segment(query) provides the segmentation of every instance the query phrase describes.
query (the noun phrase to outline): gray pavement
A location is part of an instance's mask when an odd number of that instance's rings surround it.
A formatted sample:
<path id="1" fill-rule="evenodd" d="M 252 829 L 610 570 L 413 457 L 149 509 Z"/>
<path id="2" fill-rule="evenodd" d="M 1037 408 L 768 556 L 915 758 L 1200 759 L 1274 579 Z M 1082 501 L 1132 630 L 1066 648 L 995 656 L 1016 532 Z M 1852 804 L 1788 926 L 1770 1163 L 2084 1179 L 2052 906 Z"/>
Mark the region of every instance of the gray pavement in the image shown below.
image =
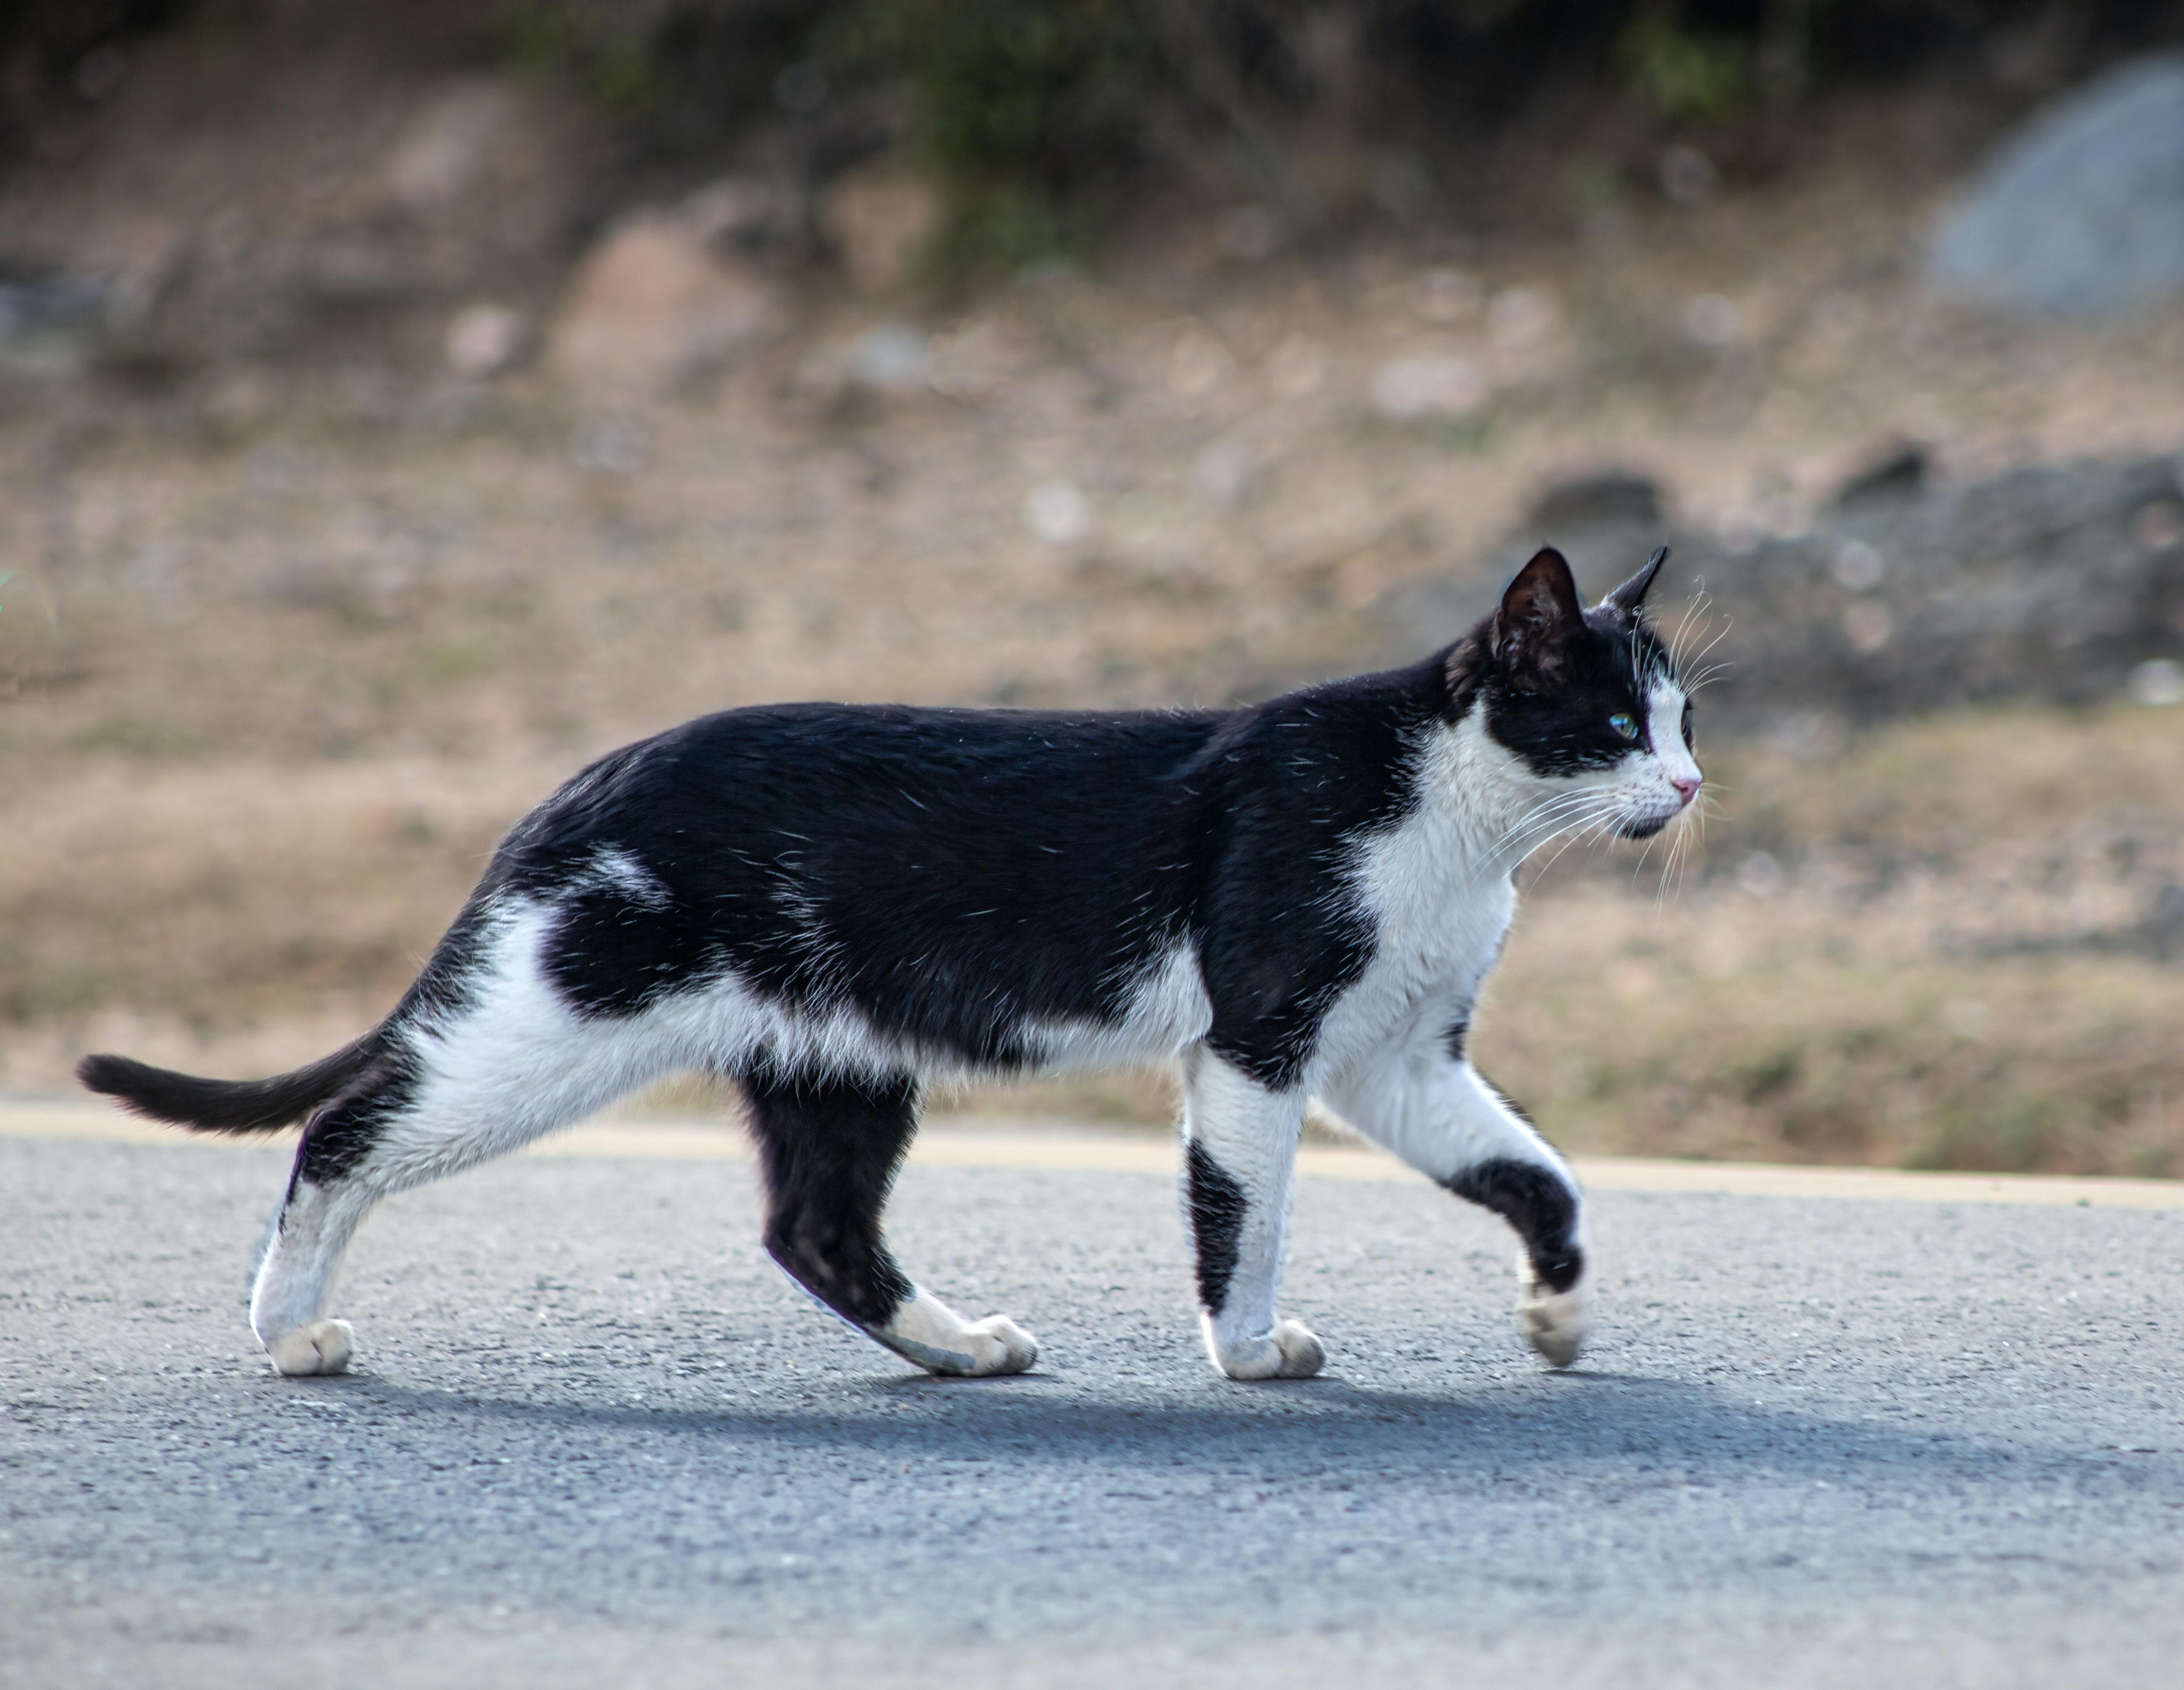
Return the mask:
<path id="1" fill-rule="evenodd" d="M 912 1166 L 895 1205 L 897 1243 L 915 1272 L 971 1312 L 1008 1311 L 1044 1341 L 1039 1374 L 998 1381 L 929 1382 L 818 1314 L 760 1255 L 752 1168 L 739 1161 L 516 1158 L 396 1201 L 365 1227 L 337 1308 L 358 1325 L 360 1372 L 343 1380 L 279 1380 L 265 1373 L 243 1320 L 244 1274 L 286 1168 L 286 1152 L 0 1139 L 0 1685 L 530 1686 L 1319 1684 L 1339 1676 L 1375 1686 L 2153 1685 L 2184 1674 L 2184 1212 L 1607 1191 L 1595 1210 L 1605 1330 L 1581 1371 L 1543 1373 L 1512 1333 L 1507 1235 L 1424 1184 L 1301 1181 L 1288 1303 L 1328 1341 L 1331 1376 L 1304 1384 L 1240 1386 L 1212 1376 L 1195 1342 L 1172 1188 L 1150 1173 Z"/>

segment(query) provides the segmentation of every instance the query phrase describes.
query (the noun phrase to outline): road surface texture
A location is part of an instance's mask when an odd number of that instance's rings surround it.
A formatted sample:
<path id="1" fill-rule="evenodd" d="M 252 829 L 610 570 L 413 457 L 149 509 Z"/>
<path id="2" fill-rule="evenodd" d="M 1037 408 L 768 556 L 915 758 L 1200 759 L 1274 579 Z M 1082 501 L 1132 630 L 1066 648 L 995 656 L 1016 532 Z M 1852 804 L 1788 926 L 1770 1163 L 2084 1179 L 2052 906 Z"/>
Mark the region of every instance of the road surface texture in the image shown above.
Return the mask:
<path id="1" fill-rule="evenodd" d="M 1008 1311 L 1044 1342 L 1037 1374 L 998 1381 L 932 1382 L 820 1314 L 761 1256 L 752 1167 L 714 1153 L 521 1156 L 386 1204 L 359 1238 L 335 1310 L 358 1325 L 359 1371 L 332 1380 L 270 1377 L 244 1323 L 243 1285 L 287 1151 L 0 1135 L 0 1686 L 2132 1686 L 2172 1683 L 2184 1669 L 2184 1208 L 1958 1200 L 1974 1181 L 1933 1185 L 1947 1202 L 1607 1189 L 1595 1199 L 1600 1341 L 1577 1371 L 1554 1375 L 1528 1358 L 1510 1326 L 1512 1241 L 1496 1223 L 1409 1176 L 1301 1180 L 1287 1303 L 1327 1341 L 1329 1372 L 1310 1383 L 1237 1386 L 1211 1374 L 1195 1338 L 1172 1184 L 1123 1155 L 1112 1166 L 978 1166 L 976 1154 L 914 1162 L 901 1180 L 894 1232 L 911 1269 L 969 1312 Z"/>

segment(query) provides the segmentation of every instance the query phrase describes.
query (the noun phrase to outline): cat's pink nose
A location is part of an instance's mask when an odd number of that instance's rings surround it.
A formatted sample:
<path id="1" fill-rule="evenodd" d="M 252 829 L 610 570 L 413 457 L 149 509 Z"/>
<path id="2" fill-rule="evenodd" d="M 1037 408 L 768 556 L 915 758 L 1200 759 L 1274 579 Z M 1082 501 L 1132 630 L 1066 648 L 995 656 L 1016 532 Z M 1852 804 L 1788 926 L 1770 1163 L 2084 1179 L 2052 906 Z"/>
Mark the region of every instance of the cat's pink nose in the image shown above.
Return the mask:
<path id="1" fill-rule="evenodd" d="M 1670 777 L 1670 783 L 1679 795 L 1683 804 L 1689 805 L 1702 784 L 1702 778 L 1696 772 L 1687 775 L 1680 774 Z"/>

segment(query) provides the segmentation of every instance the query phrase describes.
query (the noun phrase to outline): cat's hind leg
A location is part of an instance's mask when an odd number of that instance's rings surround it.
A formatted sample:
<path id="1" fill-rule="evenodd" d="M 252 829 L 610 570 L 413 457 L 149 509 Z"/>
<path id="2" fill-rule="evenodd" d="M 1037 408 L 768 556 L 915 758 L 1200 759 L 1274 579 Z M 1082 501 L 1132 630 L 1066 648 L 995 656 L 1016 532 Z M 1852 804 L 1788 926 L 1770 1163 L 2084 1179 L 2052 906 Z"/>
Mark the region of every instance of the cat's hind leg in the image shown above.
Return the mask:
<path id="1" fill-rule="evenodd" d="M 815 1299 L 882 1345 L 936 1375 L 984 1376 L 1022 1372 L 1038 1358 L 1037 1342 L 1012 1322 L 999 1315 L 969 1321 L 904 1274 L 882 1235 L 882 1211 L 916 1124 L 920 1085 L 908 1075 L 875 1080 L 755 1074 L 740 1077 L 769 1198 L 764 1246 L 783 1269 Z"/>
<path id="2" fill-rule="evenodd" d="M 1202 1047 L 1185 1061 L 1184 1207 L 1195 1253 L 1202 1329 L 1213 1364 L 1230 1378 L 1250 1380 L 1311 1377 L 1325 1364 L 1320 1341 L 1299 1322 L 1278 1316 L 1278 1297 L 1286 1250 L 1295 1157 L 1303 1118 L 1303 1096 L 1271 1090 Z"/>
<path id="3" fill-rule="evenodd" d="M 253 1288 L 251 1324 L 277 1371 L 287 1375 L 343 1372 L 348 1368 L 354 1341 L 348 1323 L 326 1318 L 326 1306 L 343 1253 L 365 1214 L 382 1197 L 471 1168 L 594 1112 L 616 1096 L 671 1069 L 672 1052 L 636 1019 L 610 1028 L 587 1027 L 550 1003 L 522 1005 L 520 1013 L 491 996 L 460 1023 L 429 1031 L 398 1030 L 370 1072 L 314 1115 L 304 1129 L 287 1191 L 270 1233 Z"/>
<path id="4" fill-rule="evenodd" d="M 1573 1364 L 1591 1334 L 1593 1298 L 1582 1196 L 1566 1163 L 1514 1107 L 1485 1082 L 1462 1054 L 1462 1023 L 1436 1038 L 1401 1045 L 1326 1089 L 1325 1102 L 1360 1132 L 1459 1196 L 1496 1213 L 1510 1224 L 1521 1242 L 1518 1329 L 1549 1364 L 1563 1369 Z"/>
<path id="5" fill-rule="evenodd" d="M 250 1322 L 277 1373 L 292 1375 L 346 1372 L 354 1351 L 354 1332 L 348 1322 L 325 1318 L 325 1308 L 342 1258 L 356 1228 L 386 1188 L 386 1180 L 374 1178 L 369 1165 L 379 1137 L 410 1104 L 404 1074 L 382 1071 L 368 1076 L 364 1085 L 323 1107 L 307 1124 L 284 1197 L 270 1230 L 253 1286 Z"/>

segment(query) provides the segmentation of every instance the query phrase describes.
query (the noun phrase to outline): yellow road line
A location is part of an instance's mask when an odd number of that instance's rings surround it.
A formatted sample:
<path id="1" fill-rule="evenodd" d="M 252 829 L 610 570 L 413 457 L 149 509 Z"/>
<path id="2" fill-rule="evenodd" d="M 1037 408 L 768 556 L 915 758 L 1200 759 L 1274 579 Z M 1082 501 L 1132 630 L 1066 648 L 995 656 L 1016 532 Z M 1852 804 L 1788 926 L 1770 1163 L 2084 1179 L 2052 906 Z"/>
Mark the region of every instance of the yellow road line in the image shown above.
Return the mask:
<path id="1" fill-rule="evenodd" d="M 1977 1174 L 1910 1173 L 1896 1170 L 1606 1157 L 1574 1159 L 1580 1180 L 1591 1190 L 2184 1210 L 2184 1181 Z M 1173 1174 L 1178 1163 L 1174 1146 L 1166 1136 L 1061 1124 L 989 1123 L 975 1117 L 939 1117 L 922 1127 L 911 1158 L 922 1165 Z M 597 1119 L 550 1136 L 524 1153 L 543 1157 L 700 1160 L 749 1159 L 752 1149 L 742 1129 L 712 1119 Z M 95 1104 L 0 1102 L 0 1138 L 207 1146 L 266 1141 L 186 1135 Z M 1370 1148 L 1307 1146 L 1299 1152 L 1298 1171 L 1306 1178 L 1371 1182 L 1405 1182 L 1421 1177 Z"/>

